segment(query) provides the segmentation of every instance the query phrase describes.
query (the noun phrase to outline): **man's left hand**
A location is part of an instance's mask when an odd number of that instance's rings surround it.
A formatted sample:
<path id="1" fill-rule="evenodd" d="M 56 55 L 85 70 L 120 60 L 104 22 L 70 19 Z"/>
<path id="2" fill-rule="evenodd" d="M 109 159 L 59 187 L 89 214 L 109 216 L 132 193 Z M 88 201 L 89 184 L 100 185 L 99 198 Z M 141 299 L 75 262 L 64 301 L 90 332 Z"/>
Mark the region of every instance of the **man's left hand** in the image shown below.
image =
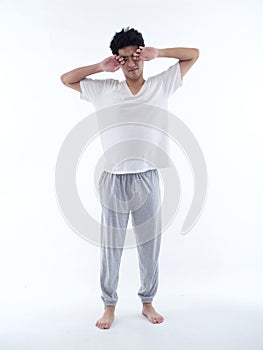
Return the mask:
<path id="1" fill-rule="evenodd" d="M 153 47 L 147 47 L 139 46 L 139 47 L 133 55 L 133 56 L 135 60 L 139 60 L 148 61 L 153 59 L 157 57 L 158 55 L 158 49 L 157 49 Z"/>

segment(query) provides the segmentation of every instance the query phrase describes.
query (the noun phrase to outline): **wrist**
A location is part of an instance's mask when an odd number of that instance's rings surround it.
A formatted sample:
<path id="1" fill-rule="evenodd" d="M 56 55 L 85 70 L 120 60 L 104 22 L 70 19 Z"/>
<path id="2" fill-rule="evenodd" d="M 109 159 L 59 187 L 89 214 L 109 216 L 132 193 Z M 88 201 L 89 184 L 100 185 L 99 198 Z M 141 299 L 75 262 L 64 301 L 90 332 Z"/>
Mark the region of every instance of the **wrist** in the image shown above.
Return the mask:
<path id="1" fill-rule="evenodd" d="M 104 68 L 103 61 L 100 62 L 96 64 L 97 68 L 96 66 L 97 70 L 96 68 L 97 72 L 104 72 Z"/>
<path id="2" fill-rule="evenodd" d="M 163 57 L 163 50 L 161 49 L 156 49 L 157 51 L 156 58 Z"/>

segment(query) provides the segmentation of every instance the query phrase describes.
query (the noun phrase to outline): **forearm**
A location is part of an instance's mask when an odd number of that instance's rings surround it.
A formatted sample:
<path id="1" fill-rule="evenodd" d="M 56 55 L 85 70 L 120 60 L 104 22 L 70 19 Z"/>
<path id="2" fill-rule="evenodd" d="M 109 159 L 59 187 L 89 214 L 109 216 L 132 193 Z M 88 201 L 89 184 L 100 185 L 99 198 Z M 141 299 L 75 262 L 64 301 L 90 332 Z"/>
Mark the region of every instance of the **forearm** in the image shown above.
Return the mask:
<path id="1" fill-rule="evenodd" d="M 157 57 L 177 58 L 178 59 L 183 61 L 185 60 L 189 60 L 197 58 L 199 55 L 199 50 L 195 48 L 187 48 L 177 47 L 175 48 L 171 48 L 157 49 Z"/>
<path id="2" fill-rule="evenodd" d="M 78 68 L 77 68 L 62 75 L 61 78 L 62 82 L 65 83 L 72 84 L 78 82 L 83 79 L 87 76 L 91 75 L 96 73 L 103 72 L 103 70 L 101 66 L 101 63 L 96 63 L 98 64 L 95 64 Z"/>

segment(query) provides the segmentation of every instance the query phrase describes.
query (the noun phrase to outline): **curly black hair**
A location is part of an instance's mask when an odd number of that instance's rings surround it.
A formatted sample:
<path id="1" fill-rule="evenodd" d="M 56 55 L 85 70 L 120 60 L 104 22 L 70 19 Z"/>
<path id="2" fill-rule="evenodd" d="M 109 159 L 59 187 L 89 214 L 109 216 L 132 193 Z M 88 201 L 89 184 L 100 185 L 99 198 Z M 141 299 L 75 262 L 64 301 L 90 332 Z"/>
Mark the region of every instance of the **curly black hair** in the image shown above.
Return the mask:
<path id="1" fill-rule="evenodd" d="M 142 34 L 133 28 L 129 29 L 129 27 L 125 28 L 123 28 L 120 32 L 116 32 L 109 46 L 113 54 L 114 56 L 114 54 L 118 55 L 118 50 L 131 45 L 134 46 L 145 46 L 144 41 Z"/>

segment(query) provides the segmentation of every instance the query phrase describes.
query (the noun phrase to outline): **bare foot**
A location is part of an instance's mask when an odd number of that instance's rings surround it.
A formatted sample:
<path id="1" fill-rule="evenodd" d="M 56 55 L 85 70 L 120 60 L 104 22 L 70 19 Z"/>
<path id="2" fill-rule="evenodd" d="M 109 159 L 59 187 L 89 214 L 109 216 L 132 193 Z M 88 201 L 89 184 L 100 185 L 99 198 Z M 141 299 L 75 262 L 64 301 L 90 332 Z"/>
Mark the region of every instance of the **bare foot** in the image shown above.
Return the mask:
<path id="1" fill-rule="evenodd" d="M 143 303 L 143 307 L 142 314 L 146 317 L 147 317 L 149 321 L 155 324 L 160 323 L 162 323 L 164 320 L 163 316 L 162 316 L 158 313 L 156 311 L 153 307 L 151 303 Z"/>
<path id="2" fill-rule="evenodd" d="M 103 316 L 96 322 L 96 326 L 101 329 L 108 329 L 110 328 L 114 318 L 114 314 L 115 306 L 111 306 L 107 305 L 109 306 L 105 306 L 105 310 Z"/>

